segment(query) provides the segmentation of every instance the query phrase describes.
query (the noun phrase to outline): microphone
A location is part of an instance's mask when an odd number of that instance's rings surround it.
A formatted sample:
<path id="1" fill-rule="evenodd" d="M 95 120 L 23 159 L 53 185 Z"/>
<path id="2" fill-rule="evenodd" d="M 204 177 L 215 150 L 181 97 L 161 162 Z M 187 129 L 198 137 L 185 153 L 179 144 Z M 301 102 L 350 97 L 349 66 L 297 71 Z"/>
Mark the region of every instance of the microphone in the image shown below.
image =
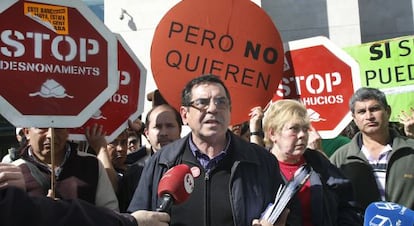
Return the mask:
<path id="1" fill-rule="evenodd" d="M 367 208 L 365 212 L 364 219 L 364 226 L 393 226 L 397 225 L 406 226 L 414 226 L 414 211 L 403 206 L 392 202 L 372 202 Z"/>
<path id="2" fill-rule="evenodd" d="M 192 192 L 194 188 L 194 179 L 191 172 L 190 167 L 184 164 L 180 164 L 171 168 L 164 174 L 159 183 L 158 188 L 158 195 L 161 199 L 161 203 L 155 211 L 162 212 L 166 212 L 170 209 L 173 204 L 178 204 L 182 203 L 187 200 L 189 196 Z"/>

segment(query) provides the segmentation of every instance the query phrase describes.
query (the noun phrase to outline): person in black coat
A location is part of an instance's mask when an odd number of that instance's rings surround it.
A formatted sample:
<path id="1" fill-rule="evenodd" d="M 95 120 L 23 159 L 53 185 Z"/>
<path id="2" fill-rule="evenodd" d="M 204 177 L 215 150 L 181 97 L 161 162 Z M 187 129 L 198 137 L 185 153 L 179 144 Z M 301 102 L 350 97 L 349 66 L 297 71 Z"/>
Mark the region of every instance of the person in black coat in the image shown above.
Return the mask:
<path id="1" fill-rule="evenodd" d="M 98 207 L 85 201 L 79 199 L 63 200 L 57 200 L 46 197 L 34 197 L 30 196 L 24 191 L 25 187 L 25 182 L 20 168 L 11 164 L 4 163 L 0 163 L 0 225 L 5 226 L 48 226 L 71 225 L 94 226 L 167 226 L 170 219 L 169 215 L 166 213 L 146 211 L 139 211 L 129 214 L 123 213 L 119 213 L 104 207 Z"/>

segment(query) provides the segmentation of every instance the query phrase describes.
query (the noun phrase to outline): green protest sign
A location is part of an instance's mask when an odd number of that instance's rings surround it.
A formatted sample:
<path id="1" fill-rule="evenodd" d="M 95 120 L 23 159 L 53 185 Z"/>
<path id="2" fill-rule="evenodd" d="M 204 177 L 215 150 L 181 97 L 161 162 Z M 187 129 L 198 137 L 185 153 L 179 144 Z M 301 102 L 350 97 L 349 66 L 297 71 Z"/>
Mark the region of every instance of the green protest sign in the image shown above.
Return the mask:
<path id="1" fill-rule="evenodd" d="M 361 86 L 366 87 L 373 87 L 382 90 L 387 96 L 387 100 L 392 108 L 391 121 L 398 121 L 398 116 L 403 110 L 409 112 L 410 107 L 414 107 L 414 36 L 406 36 L 397 38 L 368 43 L 365 43 L 361 45 L 343 48 L 348 53 L 358 62 L 360 66 Z"/>

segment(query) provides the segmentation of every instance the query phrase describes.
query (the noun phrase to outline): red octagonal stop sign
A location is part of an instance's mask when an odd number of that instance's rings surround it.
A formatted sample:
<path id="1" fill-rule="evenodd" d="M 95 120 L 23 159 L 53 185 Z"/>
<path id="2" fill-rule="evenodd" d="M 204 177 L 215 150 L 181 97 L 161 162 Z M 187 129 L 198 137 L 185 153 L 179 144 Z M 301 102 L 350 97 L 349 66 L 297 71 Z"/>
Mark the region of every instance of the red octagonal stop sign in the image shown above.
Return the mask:
<path id="1" fill-rule="evenodd" d="M 105 103 L 118 88 L 119 76 L 117 72 L 116 48 L 116 38 L 92 12 L 82 2 L 46 0 L 20 1 L 1 1 L 0 7 L 0 40 L 0 113 L 15 126 L 56 127 L 76 127 L 81 125 Z"/>
<path id="2" fill-rule="evenodd" d="M 348 105 L 350 99 L 355 90 L 360 87 L 359 65 L 355 60 L 325 37 L 315 37 L 312 38 L 289 42 L 285 55 L 285 68 L 283 77 L 273 100 L 285 98 L 296 99 L 300 99 L 306 106 L 313 125 L 323 138 L 327 139 L 336 137 L 349 124 L 352 119 Z"/>
<path id="3" fill-rule="evenodd" d="M 78 128 L 71 129 L 69 137 L 72 140 L 86 140 L 85 133 L 85 128 L 94 124 L 102 125 L 107 134 L 106 139 L 109 142 L 113 141 L 128 125 L 128 120 L 134 121 L 142 114 L 144 107 L 146 72 L 145 68 L 135 55 L 121 36 L 118 33 L 116 36 L 118 40 L 118 63 L 120 78 L 118 91 L 82 126 Z"/>

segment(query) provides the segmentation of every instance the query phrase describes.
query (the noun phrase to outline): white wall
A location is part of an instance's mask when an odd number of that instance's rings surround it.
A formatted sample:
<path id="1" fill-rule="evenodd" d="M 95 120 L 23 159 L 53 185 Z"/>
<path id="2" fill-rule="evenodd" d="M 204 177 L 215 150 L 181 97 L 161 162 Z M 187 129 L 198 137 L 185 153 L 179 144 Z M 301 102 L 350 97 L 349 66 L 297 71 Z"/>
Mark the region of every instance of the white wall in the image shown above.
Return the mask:
<path id="1" fill-rule="evenodd" d="M 147 77 L 146 81 L 147 83 L 145 93 L 148 93 L 156 89 L 156 87 L 151 70 L 150 51 L 152 39 L 156 27 L 158 23 L 164 15 L 171 8 L 180 1 L 176 0 L 117 0 L 105 0 L 104 4 L 105 8 L 105 14 L 104 19 L 105 23 L 113 32 L 120 33 L 129 46 L 147 69 Z M 145 117 L 146 113 L 151 107 L 151 102 L 145 100 L 144 114 L 143 117 Z M 124 14 L 122 21 L 120 18 L 123 8 L 130 15 Z M 131 17 L 135 25 L 136 31 L 133 30 L 134 27 L 129 25 Z"/>

